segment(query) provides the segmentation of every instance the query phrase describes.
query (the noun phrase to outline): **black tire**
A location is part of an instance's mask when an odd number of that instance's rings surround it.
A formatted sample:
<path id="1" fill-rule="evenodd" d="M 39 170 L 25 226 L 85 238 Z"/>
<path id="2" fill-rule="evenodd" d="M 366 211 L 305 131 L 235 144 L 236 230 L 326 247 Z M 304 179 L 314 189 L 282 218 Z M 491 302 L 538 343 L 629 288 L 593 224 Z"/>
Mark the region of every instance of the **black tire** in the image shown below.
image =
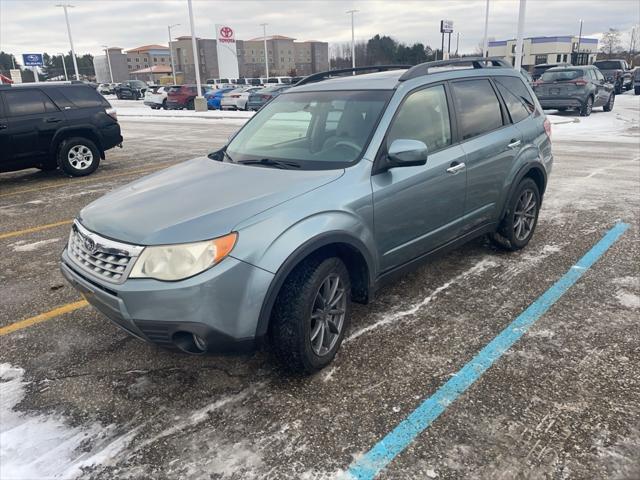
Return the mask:
<path id="1" fill-rule="evenodd" d="M 579 112 L 581 116 L 585 117 L 590 116 L 591 113 L 593 108 L 593 97 L 589 96 L 585 101 L 580 108 Z"/>
<path id="2" fill-rule="evenodd" d="M 162 107 L 161 107 L 163 110 L 167 110 L 167 102 L 165 98 L 162 103 Z"/>
<path id="3" fill-rule="evenodd" d="M 617 84 L 614 89 L 616 95 L 622 94 L 622 86 L 619 84 Z"/>
<path id="4" fill-rule="evenodd" d="M 58 148 L 57 161 L 63 172 L 70 176 L 76 177 L 88 175 L 92 173 L 98 168 L 100 161 L 100 153 L 95 143 L 87 138 L 81 137 L 72 137 L 62 141 Z M 75 160 L 76 166 L 71 157 L 77 158 L 82 155 L 85 159 Z M 90 160 L 86 160 L 89 150 L 91 154 Z M 71 150 L 75 148 L 74 155 L 70 155 Z"/>
<path id="5" fill-rule="evenodd" d="M 560 112 L 563 112 L 567 110 L 567 107 L 559 107 L 556 109 Z"/>
<path id="6" fill-rule="evenodd" d="M 187 104 L 187 107 L 185 107 L 189 110 L 194 110 L 195 108 L 194 103 L 194 99 L 190 99 Z"/>
<path id="7" fill-rule="evenodd" d="M 615 98 L 615 97 L 614 93 L 611 93 L 607 102 L 603 106 L 603 111 L 608 112 L 612 110 L 614 106 Z"/>
<path id="8" fill-rule="evenodd" d="M 296 267 L 282 286 L 275 303 L 272 313 L 269 334 L 270 342 L 277 358 L 288 371 L 297 374 L 310 374 L 323 368 L 332 361 L 341 344 L 349 325 L 351 300 L 351 289 L 348 271 L 343 262 L 338 258 L 311 257 Z M 317 305 L 318 296 L 323 283 L 331 276 L 338 277 L 341 283 L 344 297 L 344 315 L 339 332 L 328 333 L 329 337 L 338 334 L 337 338 L 332 339 L 333 344 L 323 355 L 318 355 L 312 346 L 312 325 L 326 320 L 312 320 L 312 311 Z M 325 329 L 319 344 L 323 345 Z M 327 322 L 324 327 L 329 328 Z"/>
<path id="9" fill-rule="evenodd" d="M 121 99 L 121 97 L 120 93 L 116 93 L 116 95 L 117 99 Z"/>
<path id="10" fill-rule="evenodd" d="M 636 87 L 634 87 L 634 94 L 636 95 L 640 95 L 640 86 Z"/>
<path id="11" fill-rule="evenodd" d="M 491 240 L 498 246 L 503 249 L 511 251 L 519 250 L 525 247 L 529 242 L 534 234 L 537 223 L 541 202 L 541 198 L 537 184 L 530 178 L 526 177 L 520 183 L 513 193 L 507 204 L 507 210 L 498 230 L 490 236 Z M 533 216 L 529 231 L 524 237 L 517 234 L 518 224 L 517 222 L 518 212 L 517 208 L 521 206 L 520 202 L 526 192 L 531 192 L 535 201 L 535 206 L 534 210 L 530 212 Z"/>

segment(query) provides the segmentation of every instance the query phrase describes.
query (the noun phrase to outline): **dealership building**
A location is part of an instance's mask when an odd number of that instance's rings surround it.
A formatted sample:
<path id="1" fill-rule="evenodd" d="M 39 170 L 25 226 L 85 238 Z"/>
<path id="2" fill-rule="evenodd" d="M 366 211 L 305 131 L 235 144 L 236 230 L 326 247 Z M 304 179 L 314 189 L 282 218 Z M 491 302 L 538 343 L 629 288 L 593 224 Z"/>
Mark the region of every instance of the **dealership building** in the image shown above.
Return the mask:
<path id="1" fill-rule="evenodd" d="M 573 36 L 526 37 L 523 42 L 522 67 L 531 70 L 535 65 L 544 64 L 571 63 L 577 65 L 583 65 L 592 64 L 596 59 L 598 48 L 598 39 Z M 516 53 L 516 39 L 490 41 L 488 45 L 488 54 L 492 57 L 503 57 L 514 66 Z"/>

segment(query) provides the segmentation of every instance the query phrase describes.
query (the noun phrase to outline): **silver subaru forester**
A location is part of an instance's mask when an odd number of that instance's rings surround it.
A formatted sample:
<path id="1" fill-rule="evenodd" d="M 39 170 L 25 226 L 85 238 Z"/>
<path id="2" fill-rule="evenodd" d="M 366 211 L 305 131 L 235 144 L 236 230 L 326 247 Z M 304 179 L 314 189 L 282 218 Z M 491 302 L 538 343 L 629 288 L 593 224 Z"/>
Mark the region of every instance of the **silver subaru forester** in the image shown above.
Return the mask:
<path id="1" fill-rule="evenodd" d="M 534 94 L 519 73 L 499 59 L 462 59 L 403 67 L 361 67 L 355 76 L 352 69 L 311 75 L 261 108 L 224 147 L 204 158 L 197 158 L 158 172 L 114 191 L 82 209 L 74 223 L 61 263 L 62 272 L 93 306 L 126 331 L 145 341 L 195 354 L 253 348 L 267 338 L 282 363 L 293 371 L 312 373 L 331 362 L 349 326 L 351 301 L 368 303 L 377 289 L 393 276 L 463 242 L 487 234 L 502 247 L 513 250 L 523 248 L 532 237 L 552 163 L 550 127 Z"/>

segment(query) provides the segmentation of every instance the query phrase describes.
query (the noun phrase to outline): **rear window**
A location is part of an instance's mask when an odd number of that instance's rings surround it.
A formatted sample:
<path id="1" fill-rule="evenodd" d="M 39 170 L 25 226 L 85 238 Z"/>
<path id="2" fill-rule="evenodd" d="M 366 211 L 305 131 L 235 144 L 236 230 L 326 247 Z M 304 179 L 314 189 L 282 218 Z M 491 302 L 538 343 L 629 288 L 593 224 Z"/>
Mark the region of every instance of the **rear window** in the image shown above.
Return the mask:
<path id="1" fill-rule="evenodd" d="M 111 106 L 109 104 L 96 90 L 89 87 L 81 86 L 73 86 L 71 87 L 60 88 L 59 91 L 61 94 L 78 108 L 97 107 L 102 106 L 107 107 Z"/>
<path id="2" fill-rule="evenodd" d="M 592 64 L 600 69 L 605 70 L 621 69 L 621 63 L 617 61 L 597 61 Z"/>
<path id="3" fill-rule="evenodd" d="M 535 111 L 535 105 L 529 91 L 520 79 L 513 77 L 495 77 L 497 87 L 505 102 L 513 123 L 516 123 L 526 118 Z"/>
<path id="4" fill-rule="evenodd" d="M 49 97 L 39 90 L 33 89 L 13 89 L 10 91 L 3 91 L 7 109 L 7 116 L 17 116 L 37 114 L 43 114 L 47 112 L 53 112 L 58 110 Z"/>
<path id="5" fill-rule="evenodd" d="M 453 94 L 456 110 L 459 120 L 462 139 L 465 140 L 499 128 L 503 125 L 501 109 L 499 101 L 489 81 L 485 79 L 473 80 L 461 81 L 452 83 Z"/>
<path id="6" fill-rule="evenodd" d="M 567 81 L 574 80 L 583 76 L 585 71 L 579 70 L 559 70 L 557 71 L 547 71 L 543 74 L 541 79 L 546 82 L 559 81 Z"/>

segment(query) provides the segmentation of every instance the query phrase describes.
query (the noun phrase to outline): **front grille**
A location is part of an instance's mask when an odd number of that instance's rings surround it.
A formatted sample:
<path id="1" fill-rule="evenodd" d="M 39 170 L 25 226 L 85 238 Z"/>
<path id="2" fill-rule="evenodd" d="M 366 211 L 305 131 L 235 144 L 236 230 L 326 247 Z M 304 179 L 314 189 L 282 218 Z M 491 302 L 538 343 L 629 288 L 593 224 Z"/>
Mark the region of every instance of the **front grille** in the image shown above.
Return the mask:
<path id="1" fill-rule="evenodd" d="M 87 230 L 76 221 L 73 225 L 68 244 L 68 254 L 74 263 L 94 277 L 112 283 L 120 284 L 126 279 L 143 247 L 125 244 L 107 239 Z"/>

